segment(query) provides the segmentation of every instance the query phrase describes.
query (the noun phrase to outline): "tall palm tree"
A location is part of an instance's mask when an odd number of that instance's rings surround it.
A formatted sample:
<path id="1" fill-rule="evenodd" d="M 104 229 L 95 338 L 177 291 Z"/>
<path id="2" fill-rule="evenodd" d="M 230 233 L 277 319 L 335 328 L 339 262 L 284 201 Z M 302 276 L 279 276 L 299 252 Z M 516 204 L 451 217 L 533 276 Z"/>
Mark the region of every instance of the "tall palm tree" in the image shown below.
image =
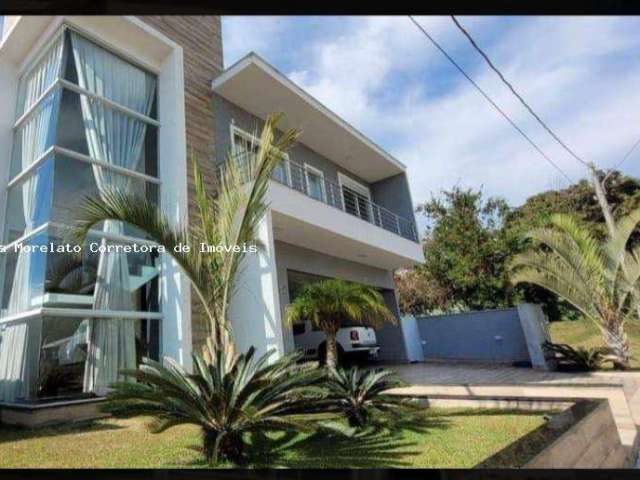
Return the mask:
<path id="1" fill-rule="evenodd" d="M 286 310 L 286 319 L 289 324 L 309 320 L 326 334 L 326 363 L 330 369 L 335 370 L 337 363 L 337 354 L 336 335 L 343 321 L 348 321 L 370 325 L 374 327 L 382 325 L 385 321 L 395 323 L 396 319 L 384 303 L 382 295 L 374 288 L 360 284 L 339 279 L 330 279 L 306 284 Z"/>
<path id="2" fill-rule="evenodd" d="M 526 235 L 535 242 L 536 246 L 515 257 L 512 263 L 512 282 L 517 283 L 528 282 L 542 287 L 562 297 L 598 326 L 602 333 L 605 341 L 614 354 L 614 367 L 622 369 L 629 368 L 631 353 L 624 325 L 629 321 L 638 319 L 638 308 L 640 304 L 640 292 L 637 285 L 640 274 L 640 246 L 629 252 L 626 247 L 630 236 L 640 221 L 640 208 L 617 222 L 612 235 L 603 242 L 599 242 L 585 227 L 568 215 L 553 215 L 548 226 L 532 230 Z"/>
<path id="3" fill-rule="evenodd" d="M 294 143 L 299 134 L 299 130 L 291 129 L 277 136 L 277 126 L 282 114 L 267 117 L 256 153 L 250 153 L 249 161 L 241 162 L 245 166 L 242 171 L 230 155 L 220 176 L 216 179 L 214 193 L 207 192 L 205 181 L 197 161 L 192 162 L 195 186 L 195 200 L 198 215 L 188 223 L 184 221 L 175 226 L 166 218 L 158 207 L 144 197 L 121 190 L 109 190 L 101 193 L 101 197 L 89 199 L 83 209 L 75 235 L 79 242 L 84 242 L 91 229 L 105 220 L 121 221 L 134 226 L 143 231 L 156 243 L 165 247 L 166 252 L 174 258 L 189 279 L 208 319 L 209 337 L 203 352 L 206 358 L 210 358 L 211 352 L 223 346 L 233 349 L 230 326 L 227 321 L 227 310 L 234 291 L 234 279 L 244 255 L 244 248 L 238 251 L 222 251 L 213 248 L 211 252 L 200 252 L 200 244 L 235 246 L 258 244 L 257 226 L 267 210 L 265 199 L 272 172 L 282 158 L 282 154 Z M 182 245 L 190 248 L 176 248 Z"/>

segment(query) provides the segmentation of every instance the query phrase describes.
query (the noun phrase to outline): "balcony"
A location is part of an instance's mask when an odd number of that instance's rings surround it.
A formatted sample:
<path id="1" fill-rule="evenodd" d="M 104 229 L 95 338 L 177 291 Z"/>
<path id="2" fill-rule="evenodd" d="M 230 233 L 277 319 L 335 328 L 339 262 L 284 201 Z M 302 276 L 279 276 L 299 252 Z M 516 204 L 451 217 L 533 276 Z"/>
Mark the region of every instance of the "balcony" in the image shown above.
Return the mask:
<path id="1" fill-rule="evenodd" d="M 309 197 L 361 219 L 369 223 L 416 243 L 419 243 L 418 236 L 413 221 L 402 217 L 373 202 L 361 193 L 346 186 L 325 179 L 321 172 L 311 170 L 285 157 L 274 171 L 272 178 L 279 183 L 304 194 Z M 241 172 L 247 172 L 247 157 L 244 153 L 233 158 Z M 224 166 L 220 166 L 219 175 L 223 172 Z"/>

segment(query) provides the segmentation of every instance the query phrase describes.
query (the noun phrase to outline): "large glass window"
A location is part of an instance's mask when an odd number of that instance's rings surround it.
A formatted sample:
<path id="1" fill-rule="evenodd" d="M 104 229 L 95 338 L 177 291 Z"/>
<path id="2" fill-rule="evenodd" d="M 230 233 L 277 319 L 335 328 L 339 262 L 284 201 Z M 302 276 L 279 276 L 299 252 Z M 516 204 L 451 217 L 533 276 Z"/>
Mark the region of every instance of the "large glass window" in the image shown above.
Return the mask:
<path id="1" fill-rule="evenodd" d="M 159 321 L 152 319 L 73 318 L 57 317 L 44 317 L 42 321 L 36 399 L 45 400 L 92 395 L 96 389 L 107 390 L 110 383 L 124 379 L 121 369 L 135 369 L 145 357 L 159 360 Z M 112 328 L 115 323 L 120 330 Z M 121 336 L 122 330 L 128 334 Z"/>
<path id="2" fill-rule="evenodd" d="M 142 356 L 159 357 L 159 318 L 137 320 L 137 311 L 159 317 L 159 253 L 144 242 L 132 243 L 131 238 L 143 238 L 142 232 L 111 220 L 95 227 L 80 253 L 65 251 L 66 244 L 73 243 L 68 229 L 77 223 L 79 208 L 87 198 L 97 198 L 112 190 L 127 190 L 156 203 L 159 198 L 157 154 L 157 76 L 64 26 L 27 68 L 19 81 L 3 245 L 18 241 L 32 250 L 10 249 L 0 256 L 0 301 L 0 403 L 105 393 L 110 383 L 120 379 L 120 368 L 135 368 Z M 33 309 L 46 306 L 48 316 L 42 317 Z M 76 314 L 53 315 L 56 309 Z M 92 318 L 106 313 L 113 318 Z"/>

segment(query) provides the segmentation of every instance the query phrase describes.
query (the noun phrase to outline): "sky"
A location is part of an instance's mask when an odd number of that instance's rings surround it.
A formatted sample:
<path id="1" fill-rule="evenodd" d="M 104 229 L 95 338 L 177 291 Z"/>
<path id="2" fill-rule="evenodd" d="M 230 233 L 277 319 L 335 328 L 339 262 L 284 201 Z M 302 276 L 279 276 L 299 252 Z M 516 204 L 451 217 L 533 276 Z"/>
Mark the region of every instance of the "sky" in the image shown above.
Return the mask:
<path id="1" fill-rule="evenodd" d="M 225 68 L 252 50 L 406 165 L 414 205 L 454 186 L 481 189 L 486 195 L 503 197 L 515 207 L 537 192 L 567 186 L 569 182 L 523 139 L 420 32 L 407 17 L 223 17 L 223 43 Z M 582 158 L 606 169 L 618 163 L 640 136 L 640 17 L 462 17 L 457 18 L 538 114 Z M 573 181 L 586 177 L 586 169 L 561 148 L 513 96 L 448 17 L 419 17 L 415 18 Z M 621 168 L 624 173 L 640 177 L 640 146 Z"/>

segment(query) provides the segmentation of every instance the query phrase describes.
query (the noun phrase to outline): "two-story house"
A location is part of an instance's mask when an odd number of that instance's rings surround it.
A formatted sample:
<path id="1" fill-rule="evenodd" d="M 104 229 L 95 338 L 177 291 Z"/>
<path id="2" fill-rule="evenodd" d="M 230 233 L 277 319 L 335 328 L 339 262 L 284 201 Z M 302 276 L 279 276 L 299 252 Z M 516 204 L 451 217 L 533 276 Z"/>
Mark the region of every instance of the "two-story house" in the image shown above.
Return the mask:
<path id="1" fill-rule="evenodd" d="M 277 111 L 286 115 L 282 128 L 301 127 L 303 134 L 275 172 L 269 194 L 269 210 L 259 228 L 262 249 L 246 258 L 231 307 L 231 318 L 238 347 L 287 352 L 296 347 L 292 330 L 282 322 L 292 285 L 325 277 L 345 278 L 377 287 L 394 313 L 398 313 L 392 271 L 422 260 L 405 168 L 402 164 L 253 53 L 223 71 L 220 17 L 139 17 L 25 16 L 4 18 L 0 46 L 0 232 L 3 247 L 0 282 L 0 419 L 10 422 L 35 423 L 92 414 L 90 406 L 103 396 L 122 368 L 134 368 L 142 357 L 172 356 L 189 369 L 191 352 L 204 340 L 205 331 L 191 297 L 189 283 L 168 254 L 158 254 L 140 231 L 110 221 L 92 231 L 89 245 L 79 253 L 65 250 L 67 235 L 83 199 L 114 187 L 131 189 L 158 203 L 171 222 L 179 223 L 193 215 L 193 181 L 189 156 L 193 152 L 200 158 L 206 178 L 214 178 L 230 156 L 235 159 L 253 143 L 265 117 Z M 407 359 L 399 327 L 389 325 L 378 332 L 381 359 L 400 361 Z"/>

